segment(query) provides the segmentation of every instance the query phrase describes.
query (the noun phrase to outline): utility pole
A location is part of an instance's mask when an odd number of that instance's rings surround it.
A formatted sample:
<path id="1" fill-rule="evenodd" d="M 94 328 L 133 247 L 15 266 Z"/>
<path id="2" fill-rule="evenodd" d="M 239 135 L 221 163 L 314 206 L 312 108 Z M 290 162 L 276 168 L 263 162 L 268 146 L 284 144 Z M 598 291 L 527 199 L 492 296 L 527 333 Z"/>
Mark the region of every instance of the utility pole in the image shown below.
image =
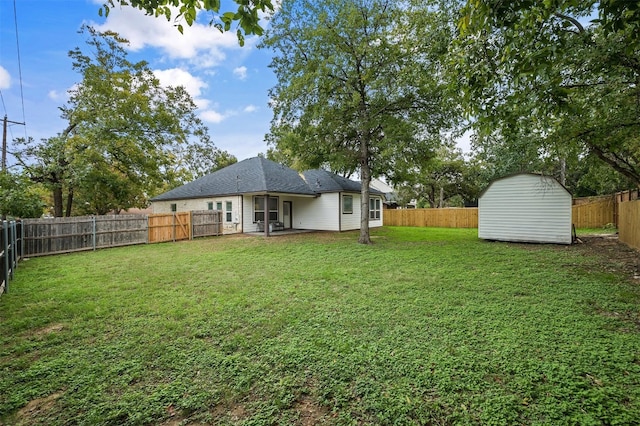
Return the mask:
<path id="1" fill-rule="evenodd" d="M 25 125 L 25 123 L 21 122 L 12 121 L 7 119 L 7 115 L 5 114 L 3 122 L 3 126 L 2 149 L 1 171 L 6 171 L 7 155 L 7 127 L 8 123 L 16 124 L 21 125 Z"/>

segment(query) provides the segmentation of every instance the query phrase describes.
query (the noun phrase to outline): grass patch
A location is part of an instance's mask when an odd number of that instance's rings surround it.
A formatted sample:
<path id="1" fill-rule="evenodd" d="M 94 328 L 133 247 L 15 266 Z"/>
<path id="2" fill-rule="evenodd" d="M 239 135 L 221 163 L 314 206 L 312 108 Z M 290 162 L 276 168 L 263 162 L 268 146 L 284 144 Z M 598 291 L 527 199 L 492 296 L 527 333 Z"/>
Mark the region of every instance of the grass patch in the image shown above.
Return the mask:
<path id="1" fill-rule="evenodd" d="M 594 260 L 573 247 L 495 243 L 478 240 L 476 229 L 383 228 L 373 231 L 374 246 L 358 246 L 356 233 L 322 233 L 273 238 L 221 237 L 180 243 L 139 246 L 33 259 L 22 262 L 9 293 L 0 297 L 0 423 L 64 425 L 293 424 L 633 424 L 640 414 L 640 289 L 623 276 L 592 268 Z"/>
<path id="2" fill-rule="evenodd" d="M 585 236 L 590 236 L 594 235 L 605 236 L 609 235 L 613 236 L 617 234 L 617 229 L 613 226 L 604 226 L 606 227 L 594 228 L 580 228 L 576 229 L 576 234 L 578 237 Z"/>

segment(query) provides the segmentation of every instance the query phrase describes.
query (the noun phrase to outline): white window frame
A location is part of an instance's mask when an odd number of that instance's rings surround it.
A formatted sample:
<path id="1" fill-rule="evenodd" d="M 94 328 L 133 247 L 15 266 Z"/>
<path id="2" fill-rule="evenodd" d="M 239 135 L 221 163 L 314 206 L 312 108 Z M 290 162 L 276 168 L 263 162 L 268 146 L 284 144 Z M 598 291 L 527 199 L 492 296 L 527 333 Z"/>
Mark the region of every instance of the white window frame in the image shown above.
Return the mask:
<path id="1" fill-rule="evenodd" d="M 264 203 L 265 196 L 254 196 L 253 199 L 254 212 L 253 213 L 253 223 L 262 222 L 264 221 L 265 213 L 264 209 L 258 209 L 260 201 Z M 270 195 L 269 199 L 268 204 L 271 204 L 274 199 L 276 209 L 269 209 L 269 222 L 277 222 L 279 215 L 279 197 L 271 197 Z M 257 213 L 262 213 L 263 220 L 257 220 Z M 275 218 L 271 217 L 275 214 Z"/>
<path id="2" fill-rule="evenodd" d="M 353 214 L 353 195 L 343 195 L 342 198 L 343 203 L 342 208 L 342 213 L 345 214 Z M 347 204 L 349 204 L 349 208 L 347 210 Z M 347 200 L 349 200 L 349 203 L 347 203 Z"/>
<path id="3" fill-rule="evenodd" d="M 381 202 L 380 198 L 373 198 L 373 197 L 369 199 L 369 219 L 372 220 L 380 220 L 381 218 Z"/>
<path id="4" fill-rule="evenodd" d="M 232 222 L 232 216 L 233 206 L 232 201 L 226 201 L 225 204 L 225 221 L 228 222 Z"/>

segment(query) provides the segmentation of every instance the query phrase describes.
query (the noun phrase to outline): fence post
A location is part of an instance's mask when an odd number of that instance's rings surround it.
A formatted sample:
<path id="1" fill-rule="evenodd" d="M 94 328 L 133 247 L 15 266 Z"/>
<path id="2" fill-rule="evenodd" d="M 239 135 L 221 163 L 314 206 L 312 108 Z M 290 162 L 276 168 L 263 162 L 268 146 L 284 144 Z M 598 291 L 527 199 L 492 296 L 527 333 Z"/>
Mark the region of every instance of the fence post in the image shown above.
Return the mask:
<path id="1" fill-rule="evenodd" d="M 10 222 L 9 237 L 11 242 L 10 259 L 10 264 L 11 262 L 10 269 L 11 273 L 10 273 L 12 280 L 15 273 L 15 269 L 17 266 L 17 256 L 16 258 L 17 244 L 16 223 L 15 220 Z"/>
<path id="2" fill-rule="evenodd" d="M 96 217 L 94 216 L 92 216 L 92 246 L 94 252 L 96 249 Z"/>
<path id="3" fill-rule="evenodd" d="M 8 239 L 8 222 L 5 220 L 2 221 L 3 245 L 3 276 L 5 284 L 4 292 L 7 293 L 9 292 L 9 259 L 8 248 L 9 244 Z"/>
<path id="4" fill-rule="evenodd" d="M 21 219 L 20 224 L 20 242 L 19 246 L 20 248 L 19 259 L 23 259 L 24 257 L 24 253 L 25 249 L 24 244 L 24 223 Z"/>
<path id="5" fill-rule="evenodd" d="M 193 211 L 192 209 L 189 213 L 189 228 L 188 226 L 189 232 L 189 240 L 193 240 L 193 226 L 194 228 L 193 219 Z"/>

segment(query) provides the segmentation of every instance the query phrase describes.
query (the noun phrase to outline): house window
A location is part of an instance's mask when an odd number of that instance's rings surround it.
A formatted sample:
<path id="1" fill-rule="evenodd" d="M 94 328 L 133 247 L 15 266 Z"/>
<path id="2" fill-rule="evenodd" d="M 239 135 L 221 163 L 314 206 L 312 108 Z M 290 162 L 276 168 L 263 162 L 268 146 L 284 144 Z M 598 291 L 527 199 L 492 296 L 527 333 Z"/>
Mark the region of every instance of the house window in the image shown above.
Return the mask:
<path id="1" fill-rule="evenodd" d="M 171 203 L 170 206 L 171 212 L 176 212 L 177 210 L 177 204 L 175 203 Z"/>
<path id="2" fill-rule="evenodd" d="M 352 214 L 353 212 L 353 196 L 351 195 L 343 195 L 343 209 L 342 213 L 345 214 Z"/>
<path id="3" fill-rule="evenodd" d="M 264 202 L 265 200 L 263 196 L 254 196 L 254 222 L 265 222 L 265 209 Z M 278 197 L 269 197 L 268 208 L 268 213 L 269 221 L 272 222 L 278 221 Z"/>
<path id="4" fill-rule="evenodd" d="M 221 211 L 222 211 L 222 202 L 217 202 L 216 205 L 216 210 Z"/>
<path id="5" fill-rule="evenodd" d="M 208 202 L 208 210 L 213 210 L 213 202 Z"/>
<path id="6" fill-rule="evenodd" d="M 381 209 L 381 203 L 379 198 L 370 198 L 369 203 L 369 219 L 374 220 L 378 220 L 380 219 Z"/>
<path id="7" fill-rule="evenodd" d="M 227 201 L 226 204 L 226 222 L 232 222 L 232 203 L 231 201 Z"/>

